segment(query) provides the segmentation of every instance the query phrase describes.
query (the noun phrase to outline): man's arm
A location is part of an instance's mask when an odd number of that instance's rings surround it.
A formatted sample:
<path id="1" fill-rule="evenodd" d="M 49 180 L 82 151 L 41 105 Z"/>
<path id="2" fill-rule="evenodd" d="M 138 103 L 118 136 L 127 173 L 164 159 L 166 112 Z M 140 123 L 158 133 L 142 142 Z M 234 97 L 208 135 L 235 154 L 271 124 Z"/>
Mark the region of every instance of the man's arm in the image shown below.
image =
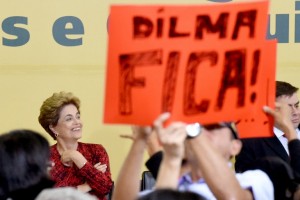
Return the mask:
<path id="1" fill-rule="evenodd" d="M 140 176 L 142 168 L 144 152 L 146 149 L 147 140 L 151 131 L 149 127 L 145 128 L 137 127 L 133 127 L 133 143 L 119 173 L 115 186 L 112 198 L 114 200 L 119 200 L 136 199 L 140 188 Z"/>
<path id="2" fill-rule="evenodd" d="M 297 139 L 290 141 L 288 144 L 288 146 L 290 154 L 290 164 L 295 173 L 295 175 L 299 180 L 300 178 L 300 140 L 298 139 Z"/>
<path id="3" fill-rule="evenodd" d="M 291 121 L 290 117 L 290 113 L 291 111 L 288 105 L 288 104 L 279 103 L 275 103 L 275 109 L 269 108 L 271 107 L 265 106 L 263 108 L 264 112 L 273 117 L 274 119 L 275 126 L 281 130 L 283 133 L 284 131 L 284 135 L 288 140 L 289 142 L 293 140 L 297 139 L 297 133 Z"/>
<path id="4" fill-rule="evenodd" d="M 157 189 L 166 188 L 175 189 L 177 188 L 181 167 L 182 159 L 184 155 L 184 143 L 186 136 L 185 127 L 185 123 L 176 122 L 171 124 L 166 128 L 163 127 L 164 122 L 169 118 L 170 114 L 168 113 L 164 113 L 158 117 L 154 123 L 154 127 L 157 133 L 159 140 L 163 147 L 164 155 L 159 169 L 158 176 L 155 187 Z"/>
<path id="5" fill-rule="evenodd" d="M 289 117 L 291 111 L 288 105 L 286 104 L 280 103 L 276 103 L 275 105 L 275 109 L 266 106 L 263 108 L 265 112 L 273 117 L 276 125 L 281 131 L 283 131 L 288 141 L 288 145 L 290 158 L 290 162 L 291 166 L 295 172 L 296 176 L 300 178 L 300 158 L 299 160 L 300 154 L 300 142 L 297 136 L 297 133 Z"/>
<path id="6" fill-rule="evenodd" d="M 217 199 L 241 199 L 248 200 L 246 199 L 252 200 L 253 198 L 252 193 L 248 190 L 242 188 L 239 183 L 235 176 L 234 172 L 229 168 L 228 164 L 224 158 L 220 154 L 212 145 L 211 142 L 205 133 L 204 133 L 192 139 L 188 140 L 190 147 L 195 154 L 199 167 L 206 182 L 210 189 L 213 193 Z"/>

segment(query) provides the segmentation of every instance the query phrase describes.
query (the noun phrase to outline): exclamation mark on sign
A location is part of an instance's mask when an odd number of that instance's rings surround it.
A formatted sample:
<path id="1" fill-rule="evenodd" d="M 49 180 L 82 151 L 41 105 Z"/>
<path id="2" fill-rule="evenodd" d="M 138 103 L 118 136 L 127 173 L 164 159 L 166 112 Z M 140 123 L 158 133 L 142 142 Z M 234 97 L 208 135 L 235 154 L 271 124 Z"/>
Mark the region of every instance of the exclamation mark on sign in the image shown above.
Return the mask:
<path id="1" fill-rule="evenodd" d="M 253 64 L 251 74 L 251 80 L 250 85 L 253 86 L 255 85 L 257 81 L 258 69 L 260 58 L 260 50 L 256 50 L 253 55 Z M 256 92 L 252 92 L 250 98 L 251 102 L 254 103 L 256 99 Z"/>

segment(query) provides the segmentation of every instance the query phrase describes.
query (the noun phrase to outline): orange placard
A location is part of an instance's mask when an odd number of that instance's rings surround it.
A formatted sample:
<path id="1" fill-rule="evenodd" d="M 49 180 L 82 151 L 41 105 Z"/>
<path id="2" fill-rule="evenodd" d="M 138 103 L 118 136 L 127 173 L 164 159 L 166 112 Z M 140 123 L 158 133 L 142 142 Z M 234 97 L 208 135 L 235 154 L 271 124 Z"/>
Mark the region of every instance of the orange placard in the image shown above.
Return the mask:
<path id="1" fill-rule="evenodd" d="M 236 122 L 240 137 L 243 138 L 269 136 L 274 136 L 273 129 L 273 118 L 268 116 L 262 111 L 262 106 L 267 105 L 274 108 L 275 96 L 275 90 L 276 92 L 275 83 L 275 76 L 276 56 L 276 52 L 277 40 L 271 40 L 269 41 L 264 41 L 266 50 L 262 52 L 265 53 L 262 55 L 261 64 L 262 68 L 259 72 L 258 77 L 259 77 L 256 84 L 259 85 L 260 92 L 258 93 L 260 94 L 257 98 L 257 103 L 250 105 L 250 109 L 252 106 L 252 112 L 248 114 L 243 116 L 239 119 L 234 122 Z"/>
<path id="2" fill-rule="evenodd" d="M 269 57 L 275 50 L 274 43 L 265 41 L 269 1 L 259 1 L 197 5 L 160 5 L 154 6 L 116 5 L 111 7 L 110 17 L 105 102 L 104 122 L 108 123 L 150 125 L 160 113 L 168 111 L 172 113 L 171 120 L 178 120 L 188 122 L 198 122 L 205 124 L 223 121 L 238 121 L 245 125 L 243 120 L 251 116 L 255 117 L 259 111 L 262 115 L 261 105 L 271 105 L 275 102 L 266 102 L 266 96 L 275 96 L 274 90 L 265 90 L 266 81 L 271 89 L 275 87 L 275 57 Z M 265 69 L 272 75 L 272 84 L 264 74 Z M 260 133 L 265 136 L 271 133 Z"/>

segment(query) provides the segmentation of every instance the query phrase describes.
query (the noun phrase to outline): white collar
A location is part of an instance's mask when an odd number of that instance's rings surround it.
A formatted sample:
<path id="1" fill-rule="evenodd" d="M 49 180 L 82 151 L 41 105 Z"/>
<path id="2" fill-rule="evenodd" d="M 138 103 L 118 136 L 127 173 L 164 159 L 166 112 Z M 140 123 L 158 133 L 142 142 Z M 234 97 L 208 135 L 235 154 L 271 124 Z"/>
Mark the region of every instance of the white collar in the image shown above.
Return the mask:
<path id="1" fill-rule="evenodd" d="M 277 138 L 282 137 L 284 134 L 284 132 L 283 132 L 279 129 L 275 127 L 273 127 L 273 131 Z"/>
<path id="2" fill-rule="evenodd" d="M 277 138 L 284 136 L 284 132 L 283 132 L 279 129 L 275 127 L 273 127 L 273 131 Z M 295 130 L 296 130 L 298 138 L 300 138 L 300 131 L 297 127 Z"/>

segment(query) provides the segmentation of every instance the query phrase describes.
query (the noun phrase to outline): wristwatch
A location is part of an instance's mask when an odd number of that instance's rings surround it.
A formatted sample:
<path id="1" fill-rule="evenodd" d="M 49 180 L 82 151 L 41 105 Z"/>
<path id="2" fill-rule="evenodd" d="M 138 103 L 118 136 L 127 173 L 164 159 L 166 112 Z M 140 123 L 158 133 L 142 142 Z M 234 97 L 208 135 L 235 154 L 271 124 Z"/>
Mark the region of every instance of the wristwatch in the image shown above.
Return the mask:
<path id="1" fill-rule="evenodd" d="M 196 137 L 201 134 L 202 126 L 198 123 L 192 123 L 194 124 L 189 124 L 186 126 L 187 138 L 187 139 L 191 139 Z"/>

